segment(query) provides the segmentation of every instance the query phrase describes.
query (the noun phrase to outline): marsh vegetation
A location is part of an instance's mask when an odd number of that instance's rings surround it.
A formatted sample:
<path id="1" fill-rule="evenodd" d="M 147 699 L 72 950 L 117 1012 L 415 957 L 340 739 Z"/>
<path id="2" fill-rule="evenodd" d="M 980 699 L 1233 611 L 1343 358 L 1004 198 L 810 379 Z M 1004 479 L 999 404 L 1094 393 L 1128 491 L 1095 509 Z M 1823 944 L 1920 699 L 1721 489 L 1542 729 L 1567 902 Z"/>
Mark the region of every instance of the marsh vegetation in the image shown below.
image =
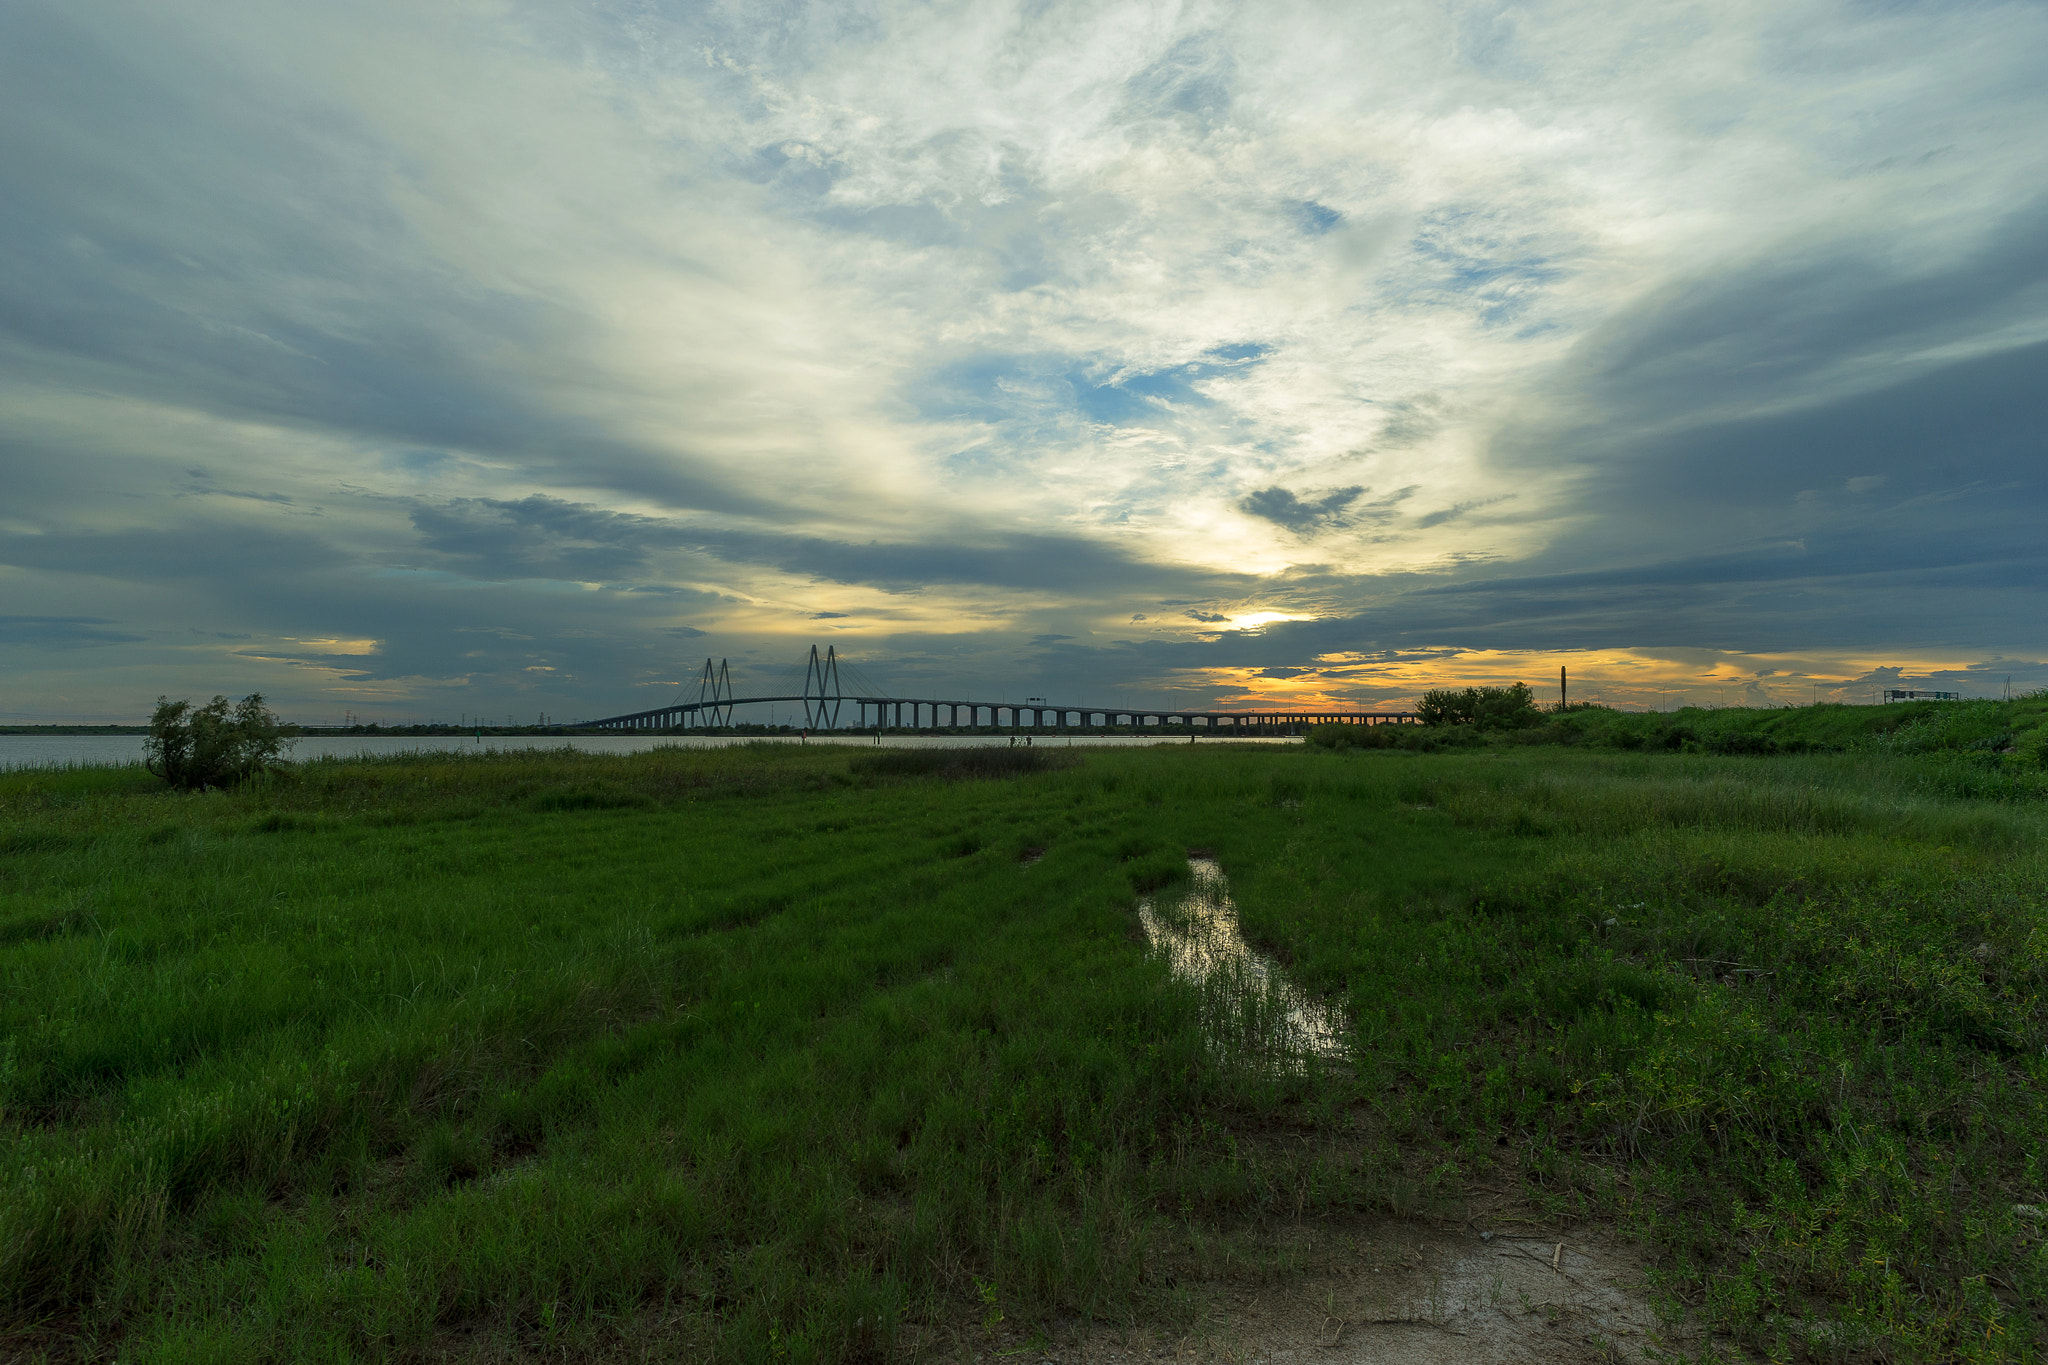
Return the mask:
<path id="1" fill-rule="evenodd" d="M 1782 1358 L 2025 1359 L 2040 1350 L 2048 1112 L 2048 817 L 1996 746 L 1983 751 L 1997 801 L 1954 779 L 1957 751 L 1894 745 L 1777 756 L 1509 745 L 1434 752 L 1167 746 L 981 764 L 812 747 L 313 762 L 224 791 L 174 792 L 138 769 L 0 774 L 0 1350 L 29 1358 L 141 1361 L 677 1353 L 779 1361 L 891 1357 L 947 1322 L 1180 1321 L 1200 1311 L 1189 1284 L 1284 1273 L 1268 1230 L 1330 1217 L 1458 1218 L 1476 1182 L 1514 1189 L 1528 1228 L 1605 1222 L 1642 1241 L 1671 1318 Z M 1288 1040 L 1285 1008 L 1238 1012 L 1266 1046 L 1217 1046 L 1217 1005 L 1147 942 L 1138 908 L 1191 918 L 1190 852 L 1214 860 L 1249 943 L 1347 1029 L 1341 1063 Z"/>

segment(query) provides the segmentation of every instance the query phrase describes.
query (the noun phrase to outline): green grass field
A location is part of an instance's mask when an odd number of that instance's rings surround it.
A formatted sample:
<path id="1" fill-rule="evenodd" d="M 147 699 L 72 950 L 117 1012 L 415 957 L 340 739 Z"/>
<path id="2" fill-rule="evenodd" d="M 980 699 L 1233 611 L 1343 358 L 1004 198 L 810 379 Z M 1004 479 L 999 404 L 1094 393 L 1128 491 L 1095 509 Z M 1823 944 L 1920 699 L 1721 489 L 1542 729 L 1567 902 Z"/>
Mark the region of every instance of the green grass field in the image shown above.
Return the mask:
<path id="1" fill-rule="evenodd" d="M 1187 1273 L 1273 1275 L 1260 1228 L 1327 1215 L 1439 1216 L 1477 1179 L 1519 1181 L 1534 1217 L 1609 1221 L 1646 1243 L 1668 1309 L 1775 1358 L 2033 1360 L 2048 1320 L 2048 1004 L 2048 811 L 2003 776 L 1994 801 L 1942 775 L 1964 758 L 1887 748 L 1777 756 L 1514 747 L 1435 753 L 1183 746 L 1092 751 L 1068 766 L 964 771 L 830 747 L 327 762 L 231 794 L 173 795 L 135 769 L 0 774 L 0 1355 L 146 1361 L 672 1354 L 781 1362 L 891 1357 L 962 1311 L 1019 1322 L 1185 1316 Z M 1251 937 L 1352 1019 L 1354 1064 L 1333 1066 L 1205 1033 L 1219 1012 L 1145 949 L 1135 904 L 1184 883 L 1191 849 L 1220 861 Z"/>

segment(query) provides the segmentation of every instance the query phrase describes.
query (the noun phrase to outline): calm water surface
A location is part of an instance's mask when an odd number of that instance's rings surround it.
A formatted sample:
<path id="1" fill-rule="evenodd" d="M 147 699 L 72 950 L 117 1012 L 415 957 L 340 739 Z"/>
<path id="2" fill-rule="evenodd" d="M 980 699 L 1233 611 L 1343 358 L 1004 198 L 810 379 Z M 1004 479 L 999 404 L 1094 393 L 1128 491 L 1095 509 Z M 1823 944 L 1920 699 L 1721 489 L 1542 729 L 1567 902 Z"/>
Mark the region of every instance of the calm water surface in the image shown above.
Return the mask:
<path id="1" fill-rule="evenodd" d="M 407 753 L 557 750 L 566 747 L 585 752 L 625 754 L 647 751 L 658 747 L 717 748 L 766 738 L 769 742 L 798 744 L 797 737 L 623 735 L 614 737 L 513 736 L 476 738 L 457 736 L 312 736 L 296 739 L 287 755 L 294 760 Z M 115 766 L 142 762 L 144 735 L 27 736 L 0 735 L 0 770 L 56 766 Z M 1129 736 L 1040 736 L 1033 737 L 1036 744 L 1057 747 L 1118 747 L 1186 743 L 1185 737 Z M 884 748 L 972 747 L 1007 743 L 1007 735 L 883 736 Z M 874 747 L 874 737 L 863 735 L 812 736 L 810 743 Z M 1246 739 L 1230 740 L 1198 738 L 1197 743 L 1265 744 L 1299 744 L 1300 739 Z"/>
<path id="2" fill-rule="evenodd" d="M 1309 995 L 1276 962 L 1254 951 L 1243 936 L 1225 876 L 1217 862 L 1205 857 L 1189 858 L 1192 886 L 1176 905 L 1161 906 L 1153 896 L 1140 900 L 1138 910 L 1145 934 L 1175 977 L 1195 987 L 1205 987 L 1212 1031 L 1220 1035 L 1240 1035 L 1246 1022 L 1262 1018 L 1263 1042 L 1280 1053 L 1340 1059 L 1347 1055 L 1348 1022 L 1337 1007 Z"/>

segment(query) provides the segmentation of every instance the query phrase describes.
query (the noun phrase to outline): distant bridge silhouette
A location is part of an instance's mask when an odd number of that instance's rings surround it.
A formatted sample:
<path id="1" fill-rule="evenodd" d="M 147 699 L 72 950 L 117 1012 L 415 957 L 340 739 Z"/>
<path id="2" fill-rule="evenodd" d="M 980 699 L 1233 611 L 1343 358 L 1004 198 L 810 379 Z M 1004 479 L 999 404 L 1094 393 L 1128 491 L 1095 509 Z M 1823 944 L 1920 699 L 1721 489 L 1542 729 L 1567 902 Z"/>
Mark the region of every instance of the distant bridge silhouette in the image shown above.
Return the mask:
<path id="1" fill-rule="evenodd" d="M 1193 727 L 1240 736 L 1274 735 L 1312 724 L 1409 724 L 1418 720 L 1413 712 L 1319 711 L 1301 709 L 1183 710 L 1075 705 L 1029 697 L 1021 702 L 890 696 L 871 688 L 849 693 L 841 680 L 841 662 L 832 646 L 822 656 L 812 645 L 800 692 L 739 697 L 732 694 L 728 662 L 707 659 L 699 676 L 697 700 L 578 723 L 578 728 L 663 731 L 731 727 L 736 707 L 766 704 L 802 705 L 805 730 L 970 730 L 1161 729 L 1172 726 Z"/>

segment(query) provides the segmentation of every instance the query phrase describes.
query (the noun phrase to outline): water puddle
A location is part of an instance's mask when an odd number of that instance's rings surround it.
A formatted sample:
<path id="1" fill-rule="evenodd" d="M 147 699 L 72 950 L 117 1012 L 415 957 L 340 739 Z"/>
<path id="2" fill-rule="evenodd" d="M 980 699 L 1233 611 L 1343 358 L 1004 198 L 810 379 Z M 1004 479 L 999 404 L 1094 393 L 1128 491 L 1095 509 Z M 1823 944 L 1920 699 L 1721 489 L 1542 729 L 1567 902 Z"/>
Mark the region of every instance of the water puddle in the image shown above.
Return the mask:
<path id="1" fill-rule="evenodd" d="M 1221 1047 L 1284 1057 L 1346 1058 L 1349 1028 L 1340 1010 L 1311 996 L 1289 979 L 1279 964 L 1252 950 L 1242 935 L 1225 876 L 1214 859 L 1190 857 L 1193 885 L 1180 899 L 1161 905 L 1151 896 L 1140 900 L 1138 911 L 1146 936 L 1174 976 L 1201 992 L 1204 1022 Z"/>

